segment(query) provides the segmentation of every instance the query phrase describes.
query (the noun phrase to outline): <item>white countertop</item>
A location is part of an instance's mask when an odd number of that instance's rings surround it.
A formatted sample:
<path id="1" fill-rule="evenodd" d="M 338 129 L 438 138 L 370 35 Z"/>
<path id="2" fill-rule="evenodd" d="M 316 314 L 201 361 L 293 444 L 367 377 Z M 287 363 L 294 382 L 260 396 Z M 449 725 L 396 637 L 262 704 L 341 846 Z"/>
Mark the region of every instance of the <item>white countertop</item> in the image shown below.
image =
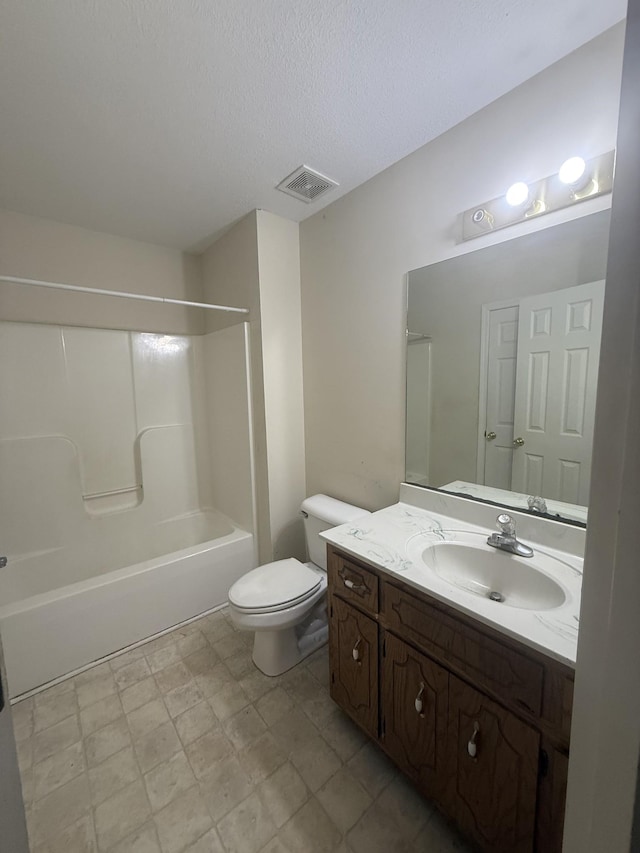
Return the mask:
<path id="1" fill-rule="evenodd" d="M 424 564 L 420 556 L 426 548 L 439 542 L 460 540 L 463 532 L 487 537 L 492 529 L 401 502 L 356 521 L 333 528 L 321 534 L 324 539 L 350 554 L 368 562 L 392 578 L 396 577 L 467 615 L 571 667 L 575 666 L 578 633 L 582 576 L 582 558 L 517 536 L 522 541 L 532 546 L 535 552 L 553 557 L 553 571 L 546 572 L 565 590 L 565 601 L 561 606 L 542 611 L 522 609 L 495 602 L 447 582 Z"/>

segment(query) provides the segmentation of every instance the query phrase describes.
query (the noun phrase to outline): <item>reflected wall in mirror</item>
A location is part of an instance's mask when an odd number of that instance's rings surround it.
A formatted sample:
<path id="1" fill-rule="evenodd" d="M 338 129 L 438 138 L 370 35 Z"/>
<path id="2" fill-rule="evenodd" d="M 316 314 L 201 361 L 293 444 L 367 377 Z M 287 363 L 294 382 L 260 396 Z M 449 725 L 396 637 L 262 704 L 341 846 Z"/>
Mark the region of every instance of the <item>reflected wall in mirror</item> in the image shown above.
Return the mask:
<path id="1" fill-rule="evenodd" d="M 437 488 L 515 508 L 541 512 L 572 521 L 586 522 L 593 428 L 610 213 L 606 210 L 416 270 L 408 274 L 406 482 Z"/>

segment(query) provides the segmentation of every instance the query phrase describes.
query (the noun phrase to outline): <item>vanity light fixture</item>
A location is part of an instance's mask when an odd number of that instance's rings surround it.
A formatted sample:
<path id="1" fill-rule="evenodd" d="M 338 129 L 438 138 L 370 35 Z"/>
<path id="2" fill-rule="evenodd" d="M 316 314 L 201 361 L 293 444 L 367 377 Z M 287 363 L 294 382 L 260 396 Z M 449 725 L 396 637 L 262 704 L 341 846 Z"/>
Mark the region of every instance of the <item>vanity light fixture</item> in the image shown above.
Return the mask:
<path id="1" fill-rule="evenodd" d="M 562 164 L 558 173 L 559 180 L 564 184 L 574 186 L 581 182 L 586 173 L 586 161 L 581 157 L 575 156 L 569 158 Z"/>
<path id="2" fill-rule="evenodd" d="M 529 199 L 529 188 L 527 184 L 523 182 L 516 182 L 509 187 L 505 195 L 505 198 L 508 204 L 512 207 L 518 207 L 524 204 Z"/>
<path id="3" fill-rule="evenodd" d="M 529 220 L 592 198 L 611 192 L 613 181 L 615 150 L 587 160 L 578 156 L 571 156 L 561 164 L 558 172 L 548 177 L 526 183 L 520 181 L 511 185 L 504 195 L 477 205 L 463 212 L 460 216 L 462 220 L 462 242 L 489 232 Z"/>

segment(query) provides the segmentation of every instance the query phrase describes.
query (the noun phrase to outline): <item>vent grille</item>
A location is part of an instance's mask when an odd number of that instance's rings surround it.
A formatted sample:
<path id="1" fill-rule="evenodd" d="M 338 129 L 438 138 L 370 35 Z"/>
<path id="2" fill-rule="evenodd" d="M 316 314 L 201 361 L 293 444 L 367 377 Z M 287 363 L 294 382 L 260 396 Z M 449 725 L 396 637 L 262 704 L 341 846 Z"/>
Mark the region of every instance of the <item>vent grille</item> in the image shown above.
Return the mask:
<path id="1" fill-rule="evenodd" d="M 285 193 L 306 203 L 310 203 L 314 201 L 319 197 L 334 188 L 338 186 L 338 183 L 327 177 L 303 165 L 297 169 L 281 182 L 276 188 Z"/>

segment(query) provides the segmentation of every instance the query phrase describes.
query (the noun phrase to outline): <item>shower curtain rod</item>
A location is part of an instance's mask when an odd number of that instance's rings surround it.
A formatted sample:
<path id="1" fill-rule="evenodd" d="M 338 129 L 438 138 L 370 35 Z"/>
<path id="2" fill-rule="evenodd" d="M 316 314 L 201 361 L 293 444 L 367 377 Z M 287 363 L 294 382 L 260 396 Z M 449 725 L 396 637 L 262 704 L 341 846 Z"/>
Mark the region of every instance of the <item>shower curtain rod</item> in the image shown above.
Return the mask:
<path id="1" fill-rule="evenodd" d="M 177 299 L 153 296 L 128 292 L 117 291 L 36 280 L 0 275 L 0 280 L 12 283 L 29 285 L 47 288 L 79 292 L 111 296 L 115 297 L 162 303 L 245 314 L 249 314 L 249 309 L 225 306 Z"/>

